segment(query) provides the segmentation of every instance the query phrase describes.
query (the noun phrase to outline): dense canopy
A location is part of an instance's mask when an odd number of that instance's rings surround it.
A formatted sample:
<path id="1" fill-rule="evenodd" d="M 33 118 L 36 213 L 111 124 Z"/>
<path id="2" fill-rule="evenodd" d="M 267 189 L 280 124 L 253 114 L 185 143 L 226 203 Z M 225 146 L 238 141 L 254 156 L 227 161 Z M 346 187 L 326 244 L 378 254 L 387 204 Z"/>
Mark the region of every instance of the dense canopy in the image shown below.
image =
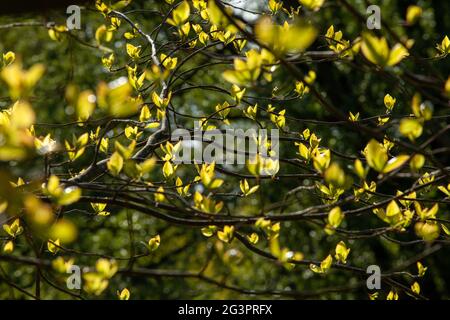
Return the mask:
<path id="1" fill-rule="evenodd" d="M 255 1 L 221 0 L 100 0 L 49 11 L 0 15 L 0 253 L 0 299 L 319 299 L 450 299 L 450 212 L 450 124 L 449 1 L 384 1 L 376 7 L 363 0 L 259 0 Z M 245 136 L 229 146 L 223 140 L 236 133 Z"/>

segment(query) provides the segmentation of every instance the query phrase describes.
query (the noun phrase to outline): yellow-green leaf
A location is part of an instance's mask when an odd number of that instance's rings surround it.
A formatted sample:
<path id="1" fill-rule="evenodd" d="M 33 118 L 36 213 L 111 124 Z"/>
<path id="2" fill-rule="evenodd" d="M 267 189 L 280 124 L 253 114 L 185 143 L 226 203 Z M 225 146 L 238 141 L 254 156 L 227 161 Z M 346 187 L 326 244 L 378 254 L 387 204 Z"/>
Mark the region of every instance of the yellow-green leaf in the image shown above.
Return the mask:
<path id="1" fill-rule="evenodd" d="M 399 155 L 399 156 L 391 158 L 386 164 L 382 171 L 383 173 L 387 173 L 396 169 L 403 165 L 409 158 L 409 156 L 407 155 Z"/>
<path id="2" fill-rule="evenodd" d="M 154 251 L 158 249 L 160 245 L 161 239 L 160 240 L 160 235 L 156 235 L 156 236 L 151 238 L 148 242 L 148 246 L 150 250 L 150 251 Z"/>
<path id="3" fill-rule="evenodd" d="M 128 300 L 130 299 L 130 295 L 131 295 L 129 290 L 126 288 L 125 288 L 121 291 L 117 291 L 117 293 L 119 300 Z"/>
<path id="4" fill-rule="evenodd" d="M 123 163 L 124 163 L 122 156 L 117 152 L 114 152 L 110 158 L 107 163 L 107 167 L 108 169 L 112 175 L 117 176 L 121 171 L 123 167 Z"/>
<path id="5" fill-rule="evenodd" d="M 376 140 L 372 139 L 368 144 L 366 148 L 366 154 L 365 154 L 368 165 L 372 168 L 379 172 L 382 172 L 388 160 L 387 150 L 378 142 Z"/>
<path id="6" fill-rule="evenodd" d="M 344 217 L 344 215 L 341 210 L 340 207 L 335 207 L 329 212 L 328 217 L 328 224 L 335 228 L 337 228 L 341 223 Z"/>
<path id="7" fill-rule="evenodd" d="M 423 129 L 422 125 L 419 120 L 407 118 L 408 119 L 402 119 L 400 123 L 399 130 L 401 134 L 407 137 L 412 141 L 421 136 Z"/>

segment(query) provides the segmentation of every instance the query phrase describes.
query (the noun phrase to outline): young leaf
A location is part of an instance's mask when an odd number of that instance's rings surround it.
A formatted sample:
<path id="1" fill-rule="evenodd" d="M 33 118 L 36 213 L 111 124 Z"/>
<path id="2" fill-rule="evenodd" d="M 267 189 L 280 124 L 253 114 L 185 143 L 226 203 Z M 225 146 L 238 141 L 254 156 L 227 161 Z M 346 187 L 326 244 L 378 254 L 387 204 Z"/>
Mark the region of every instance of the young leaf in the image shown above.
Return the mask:
<path id="1" fill-rule="evenodd" d="M 399 155 L 399 156 L 391 158 L 386 164 L 382 171 L 384 173 L 388 173 L 402 166 L 409 158 L 409 156 L 407 155 Z"/>
<path id="2" fill-rule="evenodd" d="M 160 245 L 161 239 L 160 240 L 160 235 L 156 235 L 156 236 L 151 238 L 148 242 L 148 246 L 150 250 L 150 251 L 154 251 L 158 249 Z"/>
<path id="3" fill-rule="evenodd" d="M 118 152 L 114 152 L 110 158 L 107 163 L 107 167 L 111 174 L 115 176 L 119 175 L 123 167 L 124 162 L 122 157 Z"/>
<path id="4" fill-rule="evenodd" d="M 379 143 L 376 140 L 372 139 L 368 144 L 366 148 L 366 154 L 365 154 L 368 165 L 372 168 L 379 172 L 382 172 L 388 160 L 387 150 Z"/>
<path id="5" fill-rule="evenodd" d="M 336 260 L 344 264 L 346 263 L 348 255 L 349 255 L 350 251 L 350 250 L 343 241 L 340 241 L 337 245 L 335 249 L 335 256 Z"/>
<path id="6" fill-rule="evenodd" d="M 117 295 L 120 301 L 121 300 L 128 300 L 130 299 L 130 295 L 131 295 L 129 290 L 126 288 L 125 288 L 121 291 L 117 291 Z"/>

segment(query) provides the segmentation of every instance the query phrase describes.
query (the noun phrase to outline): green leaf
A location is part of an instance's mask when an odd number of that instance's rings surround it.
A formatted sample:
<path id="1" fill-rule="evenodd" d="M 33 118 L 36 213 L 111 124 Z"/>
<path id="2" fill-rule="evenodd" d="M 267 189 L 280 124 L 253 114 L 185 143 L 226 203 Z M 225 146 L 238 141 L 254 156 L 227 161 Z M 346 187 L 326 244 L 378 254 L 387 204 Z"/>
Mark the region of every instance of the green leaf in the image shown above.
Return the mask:
<path id="1" fill-rule="evenodd" d="M 333 259 L 331 255 L 328 255 L 321 263 L 320 265 L 321 269 L 325 272 L 331 267 Z"/>
<path id="2" fill-rule="evenodd" d="M 387 109 L 390 111 L 392 110 L 396 102 L 396 99 L 391 96 L 392 95 L 386 94 L 384 98 L 384 103 Z"/>
<path id="3" fill-rule="evenodd" d="M 118 152 L 123 158 L 124 159 L 130 159 L 134 151 L 136 145 L 136 141 L 134 140 L 133 139 L 128 147 L 125 147 L 117 141 L 115 143 L 116 152 Z"/>
<path id="4" fill-rule="evenodd" d="M 336 186 L 340 187 L 344 185 L 346 180 L 346 177 L 344 172 L 341 168 L 337 163 L 333 163 L 325 170 L 324 174 L 324 178 L 327 183 Z"/>
<path id="5" fill-rule="evenodd" d="M 322 269 L 318 266 L 314 264 L 310 264 L 310 266 L 309 266 L 311 271 L 313 271 L 315 273 L 323 273 Z"/>
<path id="6" fill-rule="evenodd" d="M 58 197 L 61 192 L 60 188 L 59 187 L 59 179 L 57 176 L 53 175 L 51 175 L 46 185 L 46 189 L 49 194 L 53 196 Z"/>
<path id="7" fill-rule="evenodd" d="M 141 47 L 137 47 L 129 43 L 127 43 L 126 46 L 126 50 L 128 55 L 133 59 L 139 59 L 141 51 Z"/>
<path id="8" fill-rule="evenodd" d="M 316 148 L 314 152 L 312 154 L 313 163 L 314 167 L 318 172 L 323 173 L 329 167 L 331 158 L 331 153 L 329 149 L 321 150 L 319 152 L 319 148 Z"/>
<path id="9" fill-rule="evenodd" d="M 389 57 L 387 63 L 388 66 L 393 66 L 397 64 L 406 57 L 409 56 L 408 50 L 401 44 L 397 43 L 390 51 Z"/>
<path id="10" fill-rule="evenodd" d="M 357 174 L 359 178 L 364 179 L 365 179 L 366 176 L 368 172 L 368 167 L 367 169 L 365 168 L 364 167 L 361 161 L 362 160 L 356 159 L 354 163 L 354 170 L 356 174 Z"/>
<path id="11" fill-rule="evenodd" d="M 413 171 L 418 171 L 422 168 L 425 163 L 425 156 L 421 155 L 422 154 L 417 154 L 412 157 L 410 162 L 410 166 Z"/>
<path id="12" fill-rule="evenodd" d="M 80 199 L 81 195 L 81 189 L 76 187 L 69 187 L 64 189 L 63 193 L 58 197 L 57 202 L 58 204 L 63 205 L 68 205 L 76 202 Z"/>
<path id="13" fill-rule="evenodd" d="M 16 58 L 15 53 L 11 51 L 8 52 L 3 54 L 3 66 L 6 67 L 14 62 Z"/>
<path id="14" fill-rule="evenodd" d="M 310 156 L 310 152 L 307 146 L 302 143 L 299 143 L 299 153 L 301 157 L 307 160 L 309 160 Z"/>
<path id="15" fill-rule="evenodd" d="M 389 58 L 389 47 L 387 41 L 384 37 L 378 38 L 369 33 L 363 34 L 363 41 L 361 46 L 361 50 L 364 56 L 371 62 L 378 65 L 382 66 L 386 65 Z"/>
<path id="16" fill-rule="evenodd" d="M 214 179 L 208 186 L 208 188 L 213 189 L 219 188 L 223 183 L 225 181 L 221 179 Z"/>
<path id="17" fill-rule="evenodd" d="M 438 225 L 437 223 L 429 222 L 417 222 L 415 225 L 415 230 L 416 234 L 424 240 L 428 242 L 432 242 L 434 240 L 439 237 L 440 230 Z"/>
<path id="18" fill-rule="evenodd" d="M 78 98 L 76 106 L 76 112 L 79 120 L 84 121 L 86 121 L 91 116 L 94 111 L 95 107 L 95 100 L 96 100 L 95 96 L 92 91 L 88 90 L 84 90 L 86 91 L 81 92 Z"/>
<path id="19" fill-rule="evenodd" d="M 344 217 L 344 215 L 341 210 L 340 207 L 335 207 L 329 212 L 328 217 L 328 222 L 332 227 L 337 228 L 341 223 Z"/>
<path id="20" fill-rule="evenodd" d="M 448 227 L 447 227 L 443 224 L 441 224 L 441 227 L 445 234 L 449 236 L 450 236 L 450 231 Z"/>
<path id="21" fill-rule="evenodd" d="M 303 21 L 297 21 L 292 24 L 285 22 L 282 26 L 272 22 L 270 18 L 266 16 L 258 22 L 255 28 L 255 32 L 257 37 L 261 42 L 270 47 L 275 51 L 279 53 L 290 52 L 303 52 L 314 42 L 317 36 L 317 31 L 314 26 Z"/>
<path id="22" fill-rule="evenodd" d="M 387 173 L 392 171 L 398 168 L 404 164 L 409 158 L 409 156 L 407 155 L 399 155 L 399 156 L 391 158 L 386 164 L 383 170 L 382 171 L 383 173 Z"/>
<path id="23" fill-rule="evenodd" d="M 419 120 L 415 119 L 411 119 L 407 118 L 409 119 L 402 119 L 400 123 L 399 130 L 401 134 L 407 137 L 412 141 L 421 136 L 423 129 L 422 125 Z"/>
<path id="24" fill-rule="evenodd" d="M 208 226 L 201 229 L 202 234 L 206 237 L 210 237 L 213 236 L 217 229 L 217 227 L 213 225 L 212 226 Z"/>
<path id="25" fill-rule="evenodd" d="M 447 188 L 444 186 L 438 186 L 438 190 L 439 190 L 445 194 L 446 196 L 450 197 L 450 183 L 447 187 Z"/>
<path id="26" fill-rule="evenodd" d="M 423 277 L 425 274 L 428 268 L 429 267 L 424 267 L 422 263 L 418 261 L 417 263 L 418 275 L 419 277 Z"/>
<path id="27" fill-rule="evenodd" d="M 299 0 L 300 3 L 304 6 L 311 10 L 315 11 L 319 10 L 322 6 L 324 4 L 325 0 Z"/>
<path id="28" fill-rule="evenodd" d="M 98 27 L 95 33 L 95 38 L 97 42 L 99 45 L 103 42 L 109 42 L 112 40 L 113 34 L 111 31 L 110 32 L 106 26 L 107 25 L 100 25 L 102 26 Z"/>
<path id="29" fill-rule="evenodd" d="M 154 251 L 158 249 L 160 245 L 161 239 L 160 240 L 160 235 L 156 235 L 156 236 L 151 238 L 148 242 L 148 246 L 150 251 Z"/>
<path id="30" fill-rule="evenodd" d="M 186 21 L 189 17 L 190 13 L 190 7 L 188 2 L 186 1 L 182 1 L 172 12 L 172 18 L 167 19 L 167 22 L 172 25 L 175 26 L 179 27 L 186 22 Z"/>
<path id="31" fill-rule="evenodd" d="M 347 258 L 350 252 L 350 250 L 343 241 L 340 241 L 337 245 L 335 249 L 335 258 L 340 262 L 345 264 L 347 260 Z"/>
<path id="32" fill-rule="evenodd" d="M 166 161 L 163 167 L 163 173 L 164 177 L 168 178 L 172 176 L 174 173 L 175 172 L 174 169 L 173 165 L 169 162 L 171 161 Z"/>
<path id="33" fill-rule="evenodd" d="M 119 174 L 121 171 L 122 170 L 124 161 L 122 157 L 118 152 L 114 152 L 110 158 L 107 163 L 107 167 L 110 173 L 115 176 L 119 175 Z"/>
<path id="34" fill-rule="evenodd" d="M 375 170 L 379 172 L 382 172 L 388 160 L 387 150 L 379 143 L 376 140 L 372 139 L 368 144 L 366 147 L 366 154 L 365 154 L 368 165 Z"/>
<path id="35" fill-rule="evenodd" d="M 419 286 L 418 282 L 414 282 L 411 286 L 412 293 L 413 291 L 416 294 L 420 294 L 420 284 Z"/>
<path id="36" fill-rule="evenodd" d="M 406 20 L 408 24 L 408 25 L 412 25 L 416 23 L 422 15 L 422 8 L 416 5 L 411 5 L 407 7 Z"/>
<path id="37" fill-rule="evenodd" d="M 393 66 L 399 63 L 404 58 L 409 55 L 408 51 L 403 45 L 399 43 L 395 44 L 391 50 L 388 44 L 386 38 L 383 37 L 379 38 L 369 33 L 365 33 L 363 36 L 363 41 L 361 46 L 361 50 L 363 54 L 369 61 L 382 67 L 387 66 Z"/>
<path id="38" fill-rule="evenodd" d="M 396 215 L 400 213 L 401 212 L 399 207 L 396 201 L 394 200 L 392 200 L 388 205 L 386 211 L 386 216 L 391 217 Z"/>
<path id="39" fill-rule="evenodd" d="M 228 243 L 232 240 L 234 232 L 234 226 L 230 226 L 226 225 L 225 227 L 224 225 L 223 231 L 218 231 L 217 234 L 218 238 L 222 241 Z"/>

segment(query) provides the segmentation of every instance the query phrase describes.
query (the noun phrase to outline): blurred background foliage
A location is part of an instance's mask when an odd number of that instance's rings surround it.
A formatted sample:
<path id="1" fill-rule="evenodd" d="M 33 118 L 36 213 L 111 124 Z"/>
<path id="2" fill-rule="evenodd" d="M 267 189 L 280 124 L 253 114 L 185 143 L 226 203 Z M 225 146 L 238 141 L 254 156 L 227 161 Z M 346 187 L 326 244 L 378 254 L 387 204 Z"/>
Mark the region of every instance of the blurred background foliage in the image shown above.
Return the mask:
<path id="1" fill-rule="evenodd" d="M 77 204 L 75 209 L 65 213 L 78 227 L 78 239 L 70 248 L 82 252 L 95 252 L 126 259 L 130 254 L 130 237 L 136 242 L 138 251 L 144 251 L 145 243 L 150 236 L 157 234 L 161 236 L 161 247 L 149 256 L 134 261 L 135 266 L 148 268 L 199 271 L 211 259 L 204 273 L 220 282 L 224 281 L 235 286 L 252 289 L 277 288 L 281 290 L 313 291 L 331 285 L 338 287 L 356 284 L 365 278 L 336 270 L 325 276 L 316 275 L 301 265 L 289 271 L 278 264 L 251 253 L 237 241 L 227 245 L 214 237 L 206 239 L 199 229 L 173 225 L 132 210 L 110 207 L 111 216 L 103 217 L 87 213 L 92 209 L 86 204 Z M 57 141 L 70 140 L 74 132 L 82 133 L 97 128 L 94 124 L 67 131 L 65 127 L 52 127 L 44 124 L 62 124 L 77 120 L 73 108 L 67 106 L 64 95 L 68 83 L 75 83 L 82 89 L 94 89 L 100 81 L 110 81 L 126 74 L 126 71 L 110 72 L 100 63 L 104 53 L 95 46 L 94 34 L 97 27 L 105 21 L 94 9 L 82 10 L 82 30 L 73 32 L 80 40 L 70 37 L 61 42 L 51 41 L 44 24 L 51 21 L 64 25 L 67 16 L 63 8 L 43 13 L 27 13 L 11 15 L 0 15 L 0 52 L 14 51 L 26 68 L 37 63 L 45 63 L 46 73 L 37 86 L 31 99 L 37 118 L 36 133 L 45 136 L 49 131 Z M 383 98 L 387 92 L 398 99 L 394 115 L 410 114 L 410 98 L 415 90 L 406 83 L 382 73 L 368 72 L 355 64 L 332 61 L 298 63 L 298 67 L 305 71 L 316 70 L 318 86 L 337 107 L 346 112 L 360 112 L 363 118 L 382 114 Z M 173 299 L 278 298 L 275 296 L 253 296 L 229 290 L 194 277 L 121 275 L 117 274 L 101 297 L 115 299 L 117 289 L 130 288 L 132 299 Z M 436 45 L 450 30 L 450 1 L 413 1 L 423 8 L 423 14 L 418 23 L 409 27 L 404 26 L 406 8 L 412 1 L 374 1 L 381 7 L 382 19 L 399 34 L 415 40 L 414 53 L 423 57 L 434 57 Z M 352 265 L 361 266 L 379 264 L 383 270 L 395 268 L 422 251 L 427 244 L 421 244 L 404 247 L 380 238 L 347 242 L 352 249 L 350 260 Z M 275 98 L 292 92 L 295 80 L 280 69 L 274 75 L 273 83 L 267 83 L 251 89 L 248 95 L 271 97 L 274 83 L 278 88 L 273 101 L 257 102 L 287 109 L 290 117 L 304 119 L 334 120 L 333 115 L 328 113 L 310 96 L 290 101 L 277 102 Z M 323 259 L 338 241 L 338 236 L 325 234 L 320 226 L 304 221 L 283 222 L 280 242 L 301 252 L 308 258 Z M 328 147 L 343 154 L 356 154 L 367 144 L 367 137 L 349 130 L 345 127 L 311 123 L 298 121 L 289 130 L 301 132 L 307 127 L 318 134 Z M 249 214 L 283 200 L 287 192 L 300 184 L 296 178 L 276 181 L 261 181 L 263 197 L 235 198 L 224 205 L 231 211 Z M 449 248 L 443 248 L 438 256 L 427 257 L 422 263 L 430 268 L 422 283 L 422 291 L 430 298 L 449 299 L 450 269 Z M 312 17 L 322 36 L 331 24 L 344 33 L 346 39 L 355 39 L 364 28 L 338 1 L 326 1 L 324 7 Z M 178 95 L 174 102 L 181 113 L 199 115 L 211 113 L 217 103 L 222 103 L 227 97 L 219 92 L 195 90 L 183 95 Z M 138 22 L 142 29 L 149 31 L 157 27 L 162 19 L 151 10 L 167 11 L 167 5 L 161 1 L 136 1 L 127 8 L 129 17 Z M 445 80 L 450 72 L 448 59 L 437 60 L 423 65 L 408 58 L 397 71 L 424 75 Z M 14 176 L 30 180 L 42 178 L 43 158 L 33 158 L 19 165 L 0 163 L 0 168 Z M 1 270 L 20 287 L 33 288 L 35 279 L 34 266 L 21 266 L 0 260 Z M 219 65 L 197 73 L 188 81 L 204 85 L 213 84 L 228 87 L 221 74 L 229 65 Z M 127 62 L 123 33 L 130 30 L 124 23 L 108 45 L 117 55 L 116 67 Z M 374 215 L 346 220 L 342 226 L 353 230 L 382 226 L 382 222 Z M 365 287 L 347 292 L 328 293 L 320 297 L 335 299 L 367 299 Z M 316 204 L 316 193 L 312 190 L 301 193 L 293 209 L 300 210 Z M 70 297 L 43 282 L 41 293 L 43 299 L 65 299 Z M 0 298 L 25 298 L 19 291 L 14 292 L 6 283 L 0 283 Z M 26 239 L 21 239 L 16 245 L 15 255 L 34 256 L 26 244 Z M 76 255 L 76 265 L 93 266 L 97 258 L 89 255 Z M 5 86 L 0 85 L 0 108 L 7 108 L 11 103 Z M 158 39 L 158 46 L 167 44 L 163 51 L 171 51 L 169 39 L 174 36 L 163 31 Z M 225 184 L 229 192 L 239 192 L 239 179 L 229 178 Z M 42 26 L 1 27 L 12 22 L 41 22 Z M 186 68 L 208 62 L 208 56 L 198 56 L 188 63 Z M 294 158 L 297 150 L 292 145 L 281 149 L 282 156 Z M 364 17 L 367 2 L 361 0 L 350 1 Z M 87 155 L 73 166 L 75 171 L 89 164 L 91 158 Z M 266 1 L 252 1 L 251 8 L 257 11 L 267 8 Z M 380 191 L 391 192 L 408 186 L 386 184 Z M 216 54 L 234 54 L 233 48 L 218 49 Z M 64 286 L 64 275 L 55 275 L 55 281 Z M 283 173 L 295 173 L 295 167 L 285 167 Z M 446 113 L 439 106 L 435 106 L 435 115 Z M 193 123 L 183 119 L 185 128 L 193 128 Z M 326 44 L 317 42 L 316 48 L 326 50 Z M 119 266 L 124 269 L 129 262 L 118 260 Z M 450 145 L 448 136 L 443 136 L 443 145 Z M 246 1 L 234 1 L 237 5 L 246 6 Z M 135 231 L 130 236 L 129 229 L 130 223 Z M 444 157 L 439 160 L 447 164 L 449 159 Z M 399 135 L 393 127 L 390 134 Z M 51 253 L 46 253 L 46 258 L 53 259 Z M 155 173 L 155 182 L 162 177 Z M 234 123 L 236 127 L 241 120 L 237 118 Z M 312 186 L 313 181 L 301 181 Z M 356 207 L 351 202 L 346 209 Z M 390 287 L 382 287 L 388 293 Z M 67 257 L 71 253 L 60 253 Z"/>

